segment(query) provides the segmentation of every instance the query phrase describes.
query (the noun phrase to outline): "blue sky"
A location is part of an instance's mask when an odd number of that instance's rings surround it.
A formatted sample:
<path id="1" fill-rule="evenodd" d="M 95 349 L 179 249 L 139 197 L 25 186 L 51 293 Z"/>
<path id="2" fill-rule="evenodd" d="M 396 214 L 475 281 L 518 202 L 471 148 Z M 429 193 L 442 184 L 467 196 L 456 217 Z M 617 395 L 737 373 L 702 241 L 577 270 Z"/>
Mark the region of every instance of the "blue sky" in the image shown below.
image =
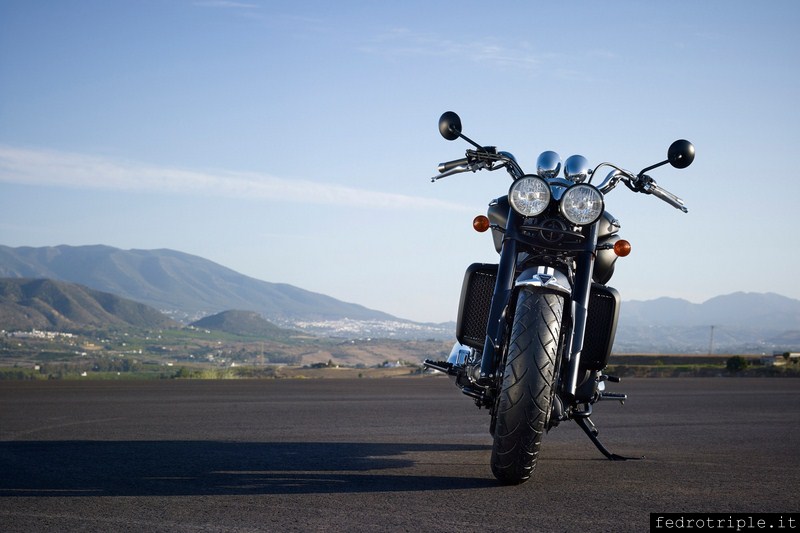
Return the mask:
<path id="1" fill-rule="evenodd" d="M 199 255 L 258 279 L 291 284 L 418 321 L 454 320 L 464 268 L 470 263 L 496 260 L 490 236 L 473 232 L 470 222 L 492 198 L 505 194 L 511 180 L 502 172 L 461 175 L 430 184 L 438 162 L 462 157 L 466 144 L 441 139 L 436 124 L 442 111 L 457 110 L 469 137 L 511 152 L 531 171 L 541 150 L 583 154 L 594 164 L 608 160 L 635 171 L 664 158 L 670 141 L 684 137 L 696 144 L 696 164 L 682 171 L 666 167 L 651 173 L 658 183 L 684 198 L 690 212 L 686 215 L 655 199 L 618 188 L 605 201 L 634 247 L 631 256 L 618 261 L 614 284 L 626 300 L 677 297 L 696 302 L 737 291 L 774 292 L 800 299 L 797 165 L 800 70 L 800 3 L 792 1 L 628 2 L 303 2 L 170 0 L 166 1 L 0 1 L 0 245 L 21 246 L 105 244 L 125 249 L 169 248 Z"/>

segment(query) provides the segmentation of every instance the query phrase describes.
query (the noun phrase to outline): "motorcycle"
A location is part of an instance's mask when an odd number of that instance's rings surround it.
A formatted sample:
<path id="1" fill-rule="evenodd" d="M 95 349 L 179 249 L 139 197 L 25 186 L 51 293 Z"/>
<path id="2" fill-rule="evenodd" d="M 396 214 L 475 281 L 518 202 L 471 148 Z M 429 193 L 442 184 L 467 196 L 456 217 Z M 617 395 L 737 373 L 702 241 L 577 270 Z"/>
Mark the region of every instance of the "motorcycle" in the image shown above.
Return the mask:
<path id="1" fill-rule="evenodd" d="M 679 169 L 688 167 L 694 159 L 694 146 L 684 139 L 673 142 L 667 151 L 667 159 L 635 173 L 605 162 L 592 169 L 584 156 L 572 155 L 563 162 L 557 152 L 547 151 L 538 156 L 536 174 L 526 174 L 511 153 L 480 145 L 463 134 L 460 116 L 450 111 L 440 116 L 439 131 L 447 141 L 461 139 L 471 145 L 463 158 L 440 164 L 432 182 L 460 173 L 505 169 L 513 180 L 507 194 L 491 201 L 486 214 L 474 218 L 472 227 L 481 233 L 490 229 L 500 261 L 491 264 L 477 263 L 468 267 L 463 281 L 456 326 L 456 342 L 446 362 L 425 360 L 424 367 L 448 374 L 465 395 L 472 398 L 479 408 L 487 408 L 491 417 L 489 430 L 493 438 L 491 468 L 495 477 L 504 484 L 519 484 L 527 481 L 535 470 L 543 435 L 564 421 L 574 420 L 604 456 L 612 461 L 629 459 L 610 452 L 598 439 L 598 430 L 591 420 L 593 404 L 610 399 L 624 403 L 628 395 L 605 391 L 605 382 L 618 383 L 621 379 L 605 374 L 617 328 L 621 295 L 607 284 L 613 275 L 617 258 L 629 255 L 632 245 L 619 236 L 620 222 L 606 211 L 605 198 L 620 183 L 632 191 L 654 196 L 687 213 L 683 200 L 658 185 L 646 172 L 667 164 Z M 591 183 L 601 168 L 611 169 L 600 184 Z"/>

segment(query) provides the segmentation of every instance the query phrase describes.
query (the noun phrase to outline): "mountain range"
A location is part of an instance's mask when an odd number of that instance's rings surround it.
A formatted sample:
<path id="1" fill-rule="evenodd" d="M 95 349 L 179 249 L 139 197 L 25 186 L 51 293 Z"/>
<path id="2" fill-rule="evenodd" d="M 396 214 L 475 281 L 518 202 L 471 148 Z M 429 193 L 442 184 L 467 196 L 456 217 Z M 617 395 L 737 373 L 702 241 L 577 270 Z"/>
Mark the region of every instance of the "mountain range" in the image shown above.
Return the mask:
<path id="1" fill-rule="evenodd" d="M 664 326 L 723 325 L 734 327 L 779 329 L 800 329 L 800 301 L 773 293 L 736 292 L 728 295 L 715 297 L 697 305 L 685 300 L 665 297 L 647 301 L 624 301 L 622 308 L 626 325 L 633 326 L 648 326 L 659 324 Z"/>
<path id="2" fill-rule="evenodd" d="M 203 258 L 171 250 L 122 250 L 107 246 L 8 247 L 0 245 L 0 278 L 27 278 L 27 290 L 31 292 L 33 280 L 48 291 L 65 291 L 64 286 L 45 284 L 44 279 L 81 284 L 79 291 L 100 291 L 107 294 L 97 301 L 112 295 L 150 306 L 176 320 L 187 323 L 212 315 L 213 328 L 235 332 L 245 322 L 249 331 L 273 327 L 271 322 L 282 327 L 298 327 L 307 331 L 348 336 L 386 336 L 451 339 L 454 328 L 452 324 L 420 324 L 399 319 L 385 313 L 285 284 L 271 283 L 248 277 Z M 773 350 L 797 352 L 800 347 L 800 302 L 777 294 L 739 292 L 713 298 L 700 304 L 672 298 L 623 302 L 615 347 L 616 352 L 658 351 L 667 352 L 709 352 L 768 353 Z M 6 299 L 1 321 L 19 310 L 20 302 Z M 79 301 L 73 293 L 67 300 Z M 117 301 L 117 309 L 126 306 Z M 10 288 L 18 293 L 23 288 Z"/>
<path id="3" fill-rule="evenodd" d="M 729 353 L 770 353 L 774 351 L 798 351 L 800 347 L 800 301 L 773 293 L 736 292 L 728 295 L 714 297 L 702 303 L 696 304 L 682 299 L 662 298 L 646 301 L 625 301 L 621 306 L 619 327 L 614 349 L 619 352 L 646 351 L 655 348 L 662 352 Z"/>
<path id="4" fill-rule="evenodd" d="M 23 247 L 14 248 L 0 245 L 0 278 L 45 278 L 81 284 L 94 289 L 111 293 L 149 305 L 180 321 L 187 322 L 220 312 L 234 309 L 255 311 L 274 323 L 289 324 L 298 321 L 338 320 L 346 317 L 355 320 L 398 320 L 391 315 L 286 284 L 271 283 L 248 277 L 206 259 L 173 250 L 124 250 L 102 245 L 87 246 Z"/>

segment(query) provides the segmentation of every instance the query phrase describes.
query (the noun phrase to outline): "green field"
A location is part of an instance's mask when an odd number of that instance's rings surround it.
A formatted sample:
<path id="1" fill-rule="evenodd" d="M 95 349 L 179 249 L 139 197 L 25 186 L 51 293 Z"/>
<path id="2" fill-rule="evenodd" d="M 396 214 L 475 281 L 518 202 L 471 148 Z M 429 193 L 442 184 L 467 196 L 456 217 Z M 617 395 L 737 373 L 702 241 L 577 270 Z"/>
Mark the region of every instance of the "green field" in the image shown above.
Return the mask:
<path id="1" fill-rule="evenodd" d="M 362 339 L 320 338 L 302 334 L 278 339 L 265 339 L 191 328 L 148 331 L 126 330 L 87 331 L 70 334 L 13 335 L 6 332 L 0 339 L 0 379 L 233 379 L 299 377 L 358 377 L 420 374 L 423 359 L 446 359 L 451 343 L 433 340 L 409 341 L 383 339 Z M 730 354 L 698 355 L 672 354 L 612 354 L 606 373 L 622 377 L 799 376 L 800 364 L 788 361 L 778 366 L 763 365 L 759 356 Z"/>

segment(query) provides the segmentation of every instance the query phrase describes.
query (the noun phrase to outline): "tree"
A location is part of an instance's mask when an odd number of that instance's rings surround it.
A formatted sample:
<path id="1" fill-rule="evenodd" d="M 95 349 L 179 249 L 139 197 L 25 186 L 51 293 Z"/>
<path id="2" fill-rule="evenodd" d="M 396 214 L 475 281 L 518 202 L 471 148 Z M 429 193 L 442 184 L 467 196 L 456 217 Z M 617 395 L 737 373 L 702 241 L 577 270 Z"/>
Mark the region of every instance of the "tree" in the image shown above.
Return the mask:
<path id="1" fill-rule="evenodd" d="M 193 376 L 193 372 L 185 366 L 181 366 L 175 373 L 172 378 L 181 379 L 190 378 Z"/>
<path id="2" fill-rule="evenodd" d="M 736 373 L 747 368 L 749 365 L 749 361 L 745 358 L 741 356 L 733 356 L 728 359 L 726 363 L 726 367 L 729 372 Z"/>

